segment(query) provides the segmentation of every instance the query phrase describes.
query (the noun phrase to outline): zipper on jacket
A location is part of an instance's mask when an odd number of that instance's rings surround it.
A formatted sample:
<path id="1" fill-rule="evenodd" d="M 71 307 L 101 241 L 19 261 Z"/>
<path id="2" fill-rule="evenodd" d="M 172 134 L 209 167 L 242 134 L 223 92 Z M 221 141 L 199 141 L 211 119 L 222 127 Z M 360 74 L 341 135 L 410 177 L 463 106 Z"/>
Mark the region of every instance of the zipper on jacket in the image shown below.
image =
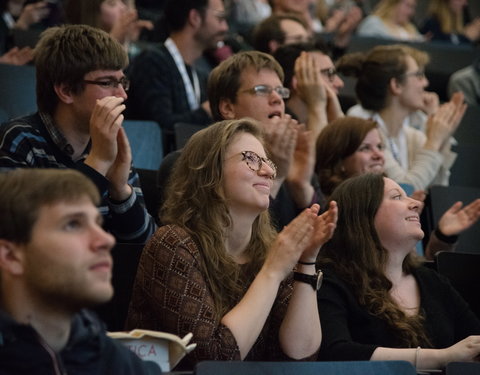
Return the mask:
<path id="1" fill-rule="evenodd" d="M 41 345 L 47 352 L 50 356 L 52 360 L 55 375 L 68 375 L 66 370 L 64 367 L 60 357 L 57 354 L 48 344 L 37 332 L 36 334 L 38 339 Z"/>

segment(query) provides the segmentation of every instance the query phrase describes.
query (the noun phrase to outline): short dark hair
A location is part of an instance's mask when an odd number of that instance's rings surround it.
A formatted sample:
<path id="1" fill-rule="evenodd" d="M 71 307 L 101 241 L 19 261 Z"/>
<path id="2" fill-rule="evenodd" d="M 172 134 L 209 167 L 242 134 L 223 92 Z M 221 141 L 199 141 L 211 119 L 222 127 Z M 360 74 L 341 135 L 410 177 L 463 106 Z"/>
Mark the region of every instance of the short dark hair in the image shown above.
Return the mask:
<path id="1" fill-rule="evenodd" d="M 164 10 L 164 18 L 166 22 L 167 26 L 167 30 L 169 33 L 181 30 L 183 29 L 187 22 L 189 14 L 189 12 L 193 9 L 197 10 L 203 19 L 205 15 L 206 10 L 209 4 L 209 0 L 167 0 Z"/>
<path id="2" fill-rule="evenodd" d="M 304 21 L 299 17 L 293 14 L 284 14 L 278 15 L 274 14 L 265 19 L 254 28 L 253 33 L 253 46 L 256 50 L 267 53 L 271 53 L 269 45 L 271 40 L 277 41 L 281 45 L 285 43 L 286 36 L 281 27 L 281 20 L 289 20 L 300 23 L 306 29 L 307 27 Z"/>
<path id="3" fill-rule="evenodd" d="M 242 51 L 228 58 L 218 65 L 210 74 L 208 81 L 208 96 L 213 119 L 216 121 L 224 120 L 219 110 L 219 104 L 222 99 L 228 99 L 233 103 L 236 101 L 237 93 L 240 87 L 241 73 L 250 68 L 254 68 L 257 72 L 263 69 L 273 70 L 282 82 L 284 78 L 283 70 L 276 60 L 271 55 L 258 51 Z"/>
<path id="4" fill-rule="evenodd" d="M 0 238 L 19 244 L 25 244 L 30 241 L 32 230 L 38 217 L 38 213 L 43 206 L 61 202 L 72 202 L 83 197 L 89 198 L 93 204 L 98 205 L 100 198 L 98 190 L 91 180 L 79 172 L 71 169 L 17 169 L 7 172 L 0 173 Z"/>
<path id="5" fill-rule="evenodd" d="M 86 73 L 97 70 L 122 70 L 128 65 L 128 57 L 122 45 L 103 31 L 87 25 L 66 25 L 59 27 L 52 27 L 43 32 L 34 52 L 34 58 L 36 69 L 36 81 L 37 104 L 40 111 L 52 114 L 58 103 L 58 98 L 53 86 L 60 84 L 67 84 L 73 93 L 80 93 L 84 88 L 83 80 Z"/>

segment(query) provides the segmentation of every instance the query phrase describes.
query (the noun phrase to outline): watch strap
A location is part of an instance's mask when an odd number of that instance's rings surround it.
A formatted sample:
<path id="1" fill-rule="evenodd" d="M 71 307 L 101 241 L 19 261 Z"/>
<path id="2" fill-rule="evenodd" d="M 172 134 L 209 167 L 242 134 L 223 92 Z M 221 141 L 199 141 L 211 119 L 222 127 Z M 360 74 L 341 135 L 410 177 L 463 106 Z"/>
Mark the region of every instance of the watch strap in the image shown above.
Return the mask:
<path id="1" fill-rule="evenodd" d="M 320 288 L 323 278 L 323 274 L 321 270 L 319 270 L 313 275 L 305 274 L 303 273 L 294 271 L 293 275 L 293 279 L 296 281 L 303 282 L 308 284 L 312 286 L 312 288 L 316 291 Z"/>

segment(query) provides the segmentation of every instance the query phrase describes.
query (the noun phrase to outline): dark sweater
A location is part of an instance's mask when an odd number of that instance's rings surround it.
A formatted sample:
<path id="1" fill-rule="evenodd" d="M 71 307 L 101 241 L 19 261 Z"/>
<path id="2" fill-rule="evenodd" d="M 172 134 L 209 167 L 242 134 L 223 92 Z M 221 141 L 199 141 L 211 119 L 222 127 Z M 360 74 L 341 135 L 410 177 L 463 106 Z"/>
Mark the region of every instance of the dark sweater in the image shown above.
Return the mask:
<path id="1" fill-rule="evenodd" d="M 324 270 L 324 282 L 318 293 L 318 303 L 323 333 L 322 344 L 319 356 L 319 360 L 369 360 L 377 347 L 402 347 L 395 338 L 390 329 L 384 321 L 368 313 L 364 307 L 359 304 L 354 296 L 350 287 L 329 270 Z M 432 270 L 420 266 L 414 273 L 420 290 L 420 307 L 425 316 L 425 326 L 427 334 L 434 348 L 446 348 L 471 335 L 480 335 L 480 322 L 465 302 L 446 279 Z"/>
<path id="2" fill-rule="evenodd" d="M 39 375 L 47 374 L 92 375 L 128 375 L 132 374 L 145 375 L 161 374 L 160 368 L 153 362 L 143 361 L 122 344 L 106 336 L 105 332 L 101 324 L 92 313 L 85 311 L 76 314 L 72 320 L 72 326 L 69 339 L 64 349 L 57 353 L 47 347 L 35 330 L 31 326 L 18 323 L 0 309 L 0 375 L 34 374 Z"/>

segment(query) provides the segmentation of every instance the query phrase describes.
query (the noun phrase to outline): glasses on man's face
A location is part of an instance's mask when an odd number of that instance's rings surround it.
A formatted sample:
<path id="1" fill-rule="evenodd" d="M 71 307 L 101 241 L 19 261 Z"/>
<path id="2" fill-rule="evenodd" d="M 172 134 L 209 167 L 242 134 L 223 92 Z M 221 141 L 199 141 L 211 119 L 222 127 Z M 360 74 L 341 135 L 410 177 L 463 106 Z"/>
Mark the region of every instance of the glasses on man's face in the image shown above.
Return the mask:
<path id="1" fill-rule="evenodd" d="M 298 34 L 294 34 L 288 35 L 288 33 L 285 37 L 284 42 L 284 44 L 288 44 L 305 43 L 310 42 L 310 37 L 309 39 L 308 35 Z"/>
<path id="2" fill-rule="evenodd" d="M 321 68 L 320 73 L 326 77 L 330 82 L 334 82 L 333 81 L 337 75 L 337 72 L 335 68 L 331 67 L 332 68 L 322 69 Z"/>
<path id="3" fill-rule="evenodd" d="M 417 70 L 419 71 L 412 72 L 408 72 L 403 74 L 402 77 L 407 77 L 411 76 L 415 77 L 419 79 L 422 79 L 426 77 L 425 75 L 425 71 L 423 70 Z"/>
<path id="4" fill-rule="evenodd" d="M 276 166 L 273 161 L 267 158 L 260 157 L 258 154 L 252 151 L 244 151 L 240 153 L 243 157 L 242 160 L 246 162 L 247 166 L 253 171 L 258 172 L 262 167 L 263 162 L 271 168 L 273 172 L 270 178 L 275 180 L 277 170 Z"/>
<path id="5" fill-rule="evenodd" d="M 288 99 L 290 95 L 290 91 L 288 88 L 281 86 L 274 87 L 267 85 L 257 85 L 250 89 L 243 90 L 240 92 L 247 92 L 255 95 L 262 96 L 267 96 L 271 95 L 273 91 L 274 91 L 282 97 L 282 99 Z"/>
<path id="6" fill-rule="evenodd" d="M 83 80 L 84 83 L 97 85 L 103 88 L 108 89 L 118 88 L 120 84 L 124 90 L 127 92 L 130 86 L 130 81 L 125 77 L 123 77 L 118 80 L 117 80 L 113 78 L 104 78 L 97 80 Z"/>

